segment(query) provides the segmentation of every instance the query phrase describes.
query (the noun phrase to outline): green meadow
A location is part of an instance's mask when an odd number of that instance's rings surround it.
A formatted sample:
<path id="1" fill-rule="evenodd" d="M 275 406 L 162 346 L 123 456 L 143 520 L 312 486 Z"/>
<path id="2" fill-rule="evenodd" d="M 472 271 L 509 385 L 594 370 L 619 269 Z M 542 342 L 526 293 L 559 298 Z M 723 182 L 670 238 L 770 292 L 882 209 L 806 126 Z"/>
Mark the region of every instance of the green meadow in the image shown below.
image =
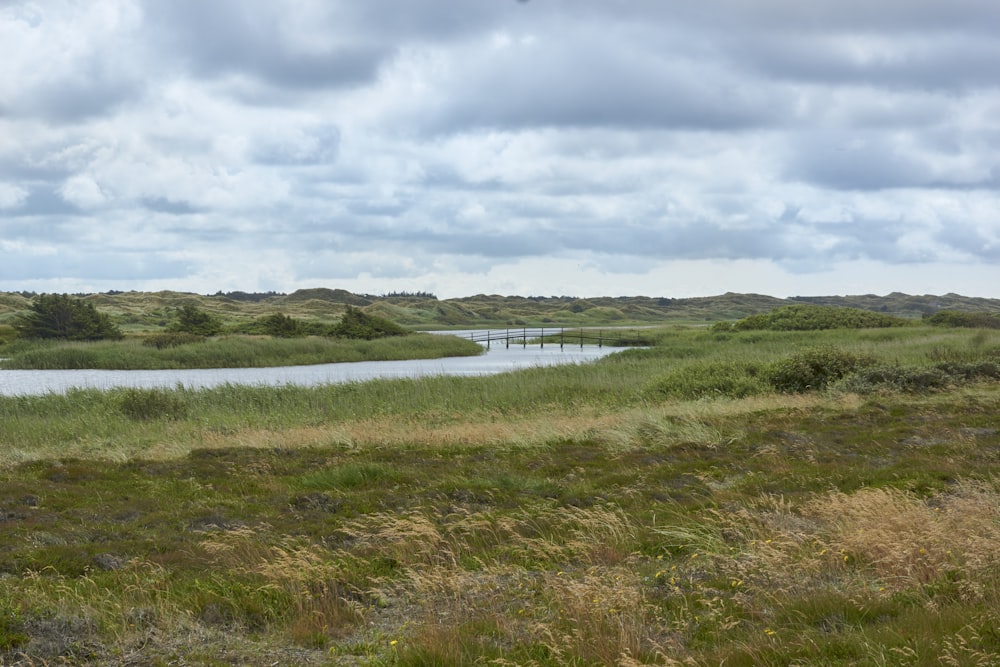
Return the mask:
<path id="1" fill-rule="evenodd" d="M 672 326 L 644 331 L 651 344 L 584 365 L 531 369 L 489 377 L 394 380 L 316 387 L 85 391 L 0 400 L 0 665 L 566 665 L 990 665 L 1000 647 L 1000 330 L 910 324 L 885 328 L 784 331 Z"/>

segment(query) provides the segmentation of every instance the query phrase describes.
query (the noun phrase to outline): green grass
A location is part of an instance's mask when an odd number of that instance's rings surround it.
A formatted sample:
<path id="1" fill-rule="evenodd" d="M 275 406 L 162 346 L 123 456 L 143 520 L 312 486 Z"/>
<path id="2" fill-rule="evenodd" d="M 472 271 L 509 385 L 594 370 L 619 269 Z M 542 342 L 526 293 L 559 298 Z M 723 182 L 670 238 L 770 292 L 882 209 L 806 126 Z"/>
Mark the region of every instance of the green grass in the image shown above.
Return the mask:
<path id="1" fill-rule="evenodd" d="M 909 327 L 889 330 L 725 333 L 670 329 L 655 332 L 656 347 L 622 352 L 587 366 L 534 369 L 484 378 L 427 378 L 317 387 L 88 391 L 0 400 L 0 664 L 147 664 L 462 665 L 788 665 L 989 665 L 1000 648 L 1000 427 L 1000 382 L 985 374 L 935 386 L 879 386 L 855 393 L 835 381 L 822 390 L 780 392 L 765 383 L 735 397 L 719 386 L 746 368 L 771 369 L 819 348 L 874 359 L 877 366 L 920 371 L 946 364 L 990 364 L 1000 341 L 992 332 Z M 681 388 L 714 385 L 717 391 L 661 392 L 665 376 Z"/>
<path id="2" fill-rule="evenodd" d="M 81 343 L 24 341 L 5 346 L 3 367 L 15 369 L 86 369 L 133 370 L 207 368 L 241 368 L 384 360 L 400 360 L 481 354 L 481 347 L 474 343 L 455 337 L 424 334 L 371 340 L 352 340 L 316 337 L 289 339 L 264 337 L 228 336 L 161 348 L 143 345 L 141 337 L 122 341 L 105 341 Z"/>

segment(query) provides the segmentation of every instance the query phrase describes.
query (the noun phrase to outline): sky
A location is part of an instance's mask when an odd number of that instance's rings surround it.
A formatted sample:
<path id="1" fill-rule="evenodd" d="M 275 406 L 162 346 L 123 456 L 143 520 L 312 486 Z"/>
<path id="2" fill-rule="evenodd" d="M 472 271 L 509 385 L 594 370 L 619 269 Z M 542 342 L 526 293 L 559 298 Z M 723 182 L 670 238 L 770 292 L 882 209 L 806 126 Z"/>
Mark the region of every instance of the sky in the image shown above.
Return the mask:
<path id="1" fill-rule="evenodd" d="M 359 293 L 430 292 L 442 298 L 487 294 L 534 296 L 705 296 L 733 292 L 788 296 L 907 293 L 1000 297 L 1000 5 L 994 0 L 320 0 L 0 0 L 0 291 L 77 292 L 174 290 L 201 293 L 339 288 Z"/>

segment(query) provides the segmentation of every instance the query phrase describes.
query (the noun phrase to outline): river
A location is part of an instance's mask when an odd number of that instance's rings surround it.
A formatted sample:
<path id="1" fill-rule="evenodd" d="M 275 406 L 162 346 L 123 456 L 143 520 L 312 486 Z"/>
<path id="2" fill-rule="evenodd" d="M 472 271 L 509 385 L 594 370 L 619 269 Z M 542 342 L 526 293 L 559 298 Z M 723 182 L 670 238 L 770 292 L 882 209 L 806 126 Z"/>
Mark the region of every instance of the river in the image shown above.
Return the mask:
<path id="1" fill-rule="evenodd" d="M 244 368 L 137 371 L 79 370 L 0 370 L 0 395 L 12 396 L 62 393 L 75 388 L 110 389 L 124 387 L 149 388 L 170 388 L 180 386 L 188 388 L 208 388 L 228 384 L 268 386 L 298 385 L 305 386 L 364 381 L 385 378 L 414 378 L 428 376 L 472 376 L 496 374 L 525 368 L 589 362 L 620 350 L 612 347 L 546 345 L 544 349 L 536 345 L 512 345 L 508 348 L 495 342 L 483 355 L 425 360 L 357 362 L 264 368 Z"/>

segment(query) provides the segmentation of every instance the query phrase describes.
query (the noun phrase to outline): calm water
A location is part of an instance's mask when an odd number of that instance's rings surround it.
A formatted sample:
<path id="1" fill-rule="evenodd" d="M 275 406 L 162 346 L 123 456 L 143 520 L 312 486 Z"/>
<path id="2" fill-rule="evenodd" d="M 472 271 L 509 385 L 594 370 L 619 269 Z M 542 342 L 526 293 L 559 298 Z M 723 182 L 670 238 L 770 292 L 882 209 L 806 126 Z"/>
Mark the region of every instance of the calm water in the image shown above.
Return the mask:
<path id="1" fill-rule="evenodd" d="M 481 356 L 424 360 L 364 362 L 266 368 L 169 370 L 149 371 L 55 370 L 44 371 L 0 370 L 0 395 L 34 395 L 52 392 L 61 393 L 73 388 L 89 388 L 108 389 L 122 387 L 150 388 L 183 386 L 189 388 L 205 388 L 228 384 L 272 386 L 293 385 L 309 386 L 362 381 L 383 378 L 413 378 L 425 376 L 471 376 L 496 374 L 524 368 L 588 362 L 615 352 L 616 348 L 588 346 L 583 347 L 548 345 L 544 347 L 512 345 L 508 350 L 503 344 L 493 343 L 491 349 Z"/>

